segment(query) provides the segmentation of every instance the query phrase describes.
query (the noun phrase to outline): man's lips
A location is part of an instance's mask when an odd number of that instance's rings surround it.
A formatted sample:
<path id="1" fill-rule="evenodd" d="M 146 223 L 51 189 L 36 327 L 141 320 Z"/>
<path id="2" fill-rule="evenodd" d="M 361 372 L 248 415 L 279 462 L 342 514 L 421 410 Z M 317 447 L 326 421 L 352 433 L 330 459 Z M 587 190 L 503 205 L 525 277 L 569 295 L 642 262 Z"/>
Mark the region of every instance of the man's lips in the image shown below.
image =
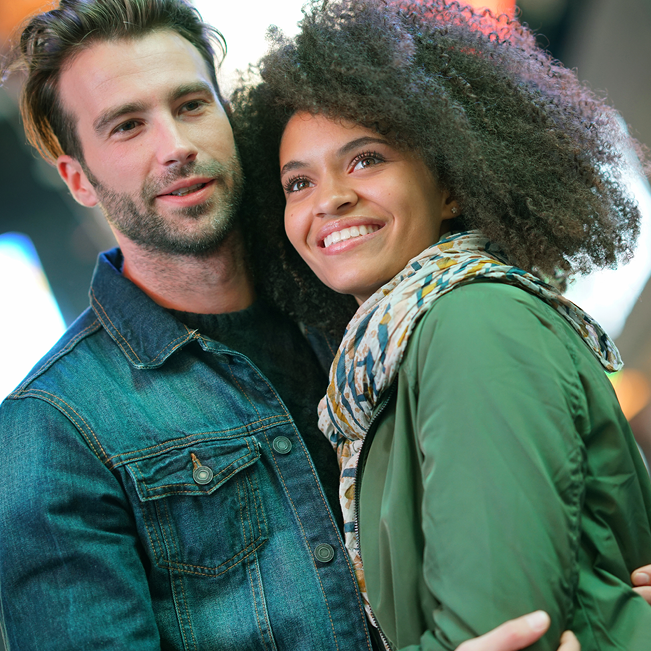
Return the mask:
<path id="1" fill-rule="evenodd" d="M 192 192 L 200 190 L 205 185 L 214 181 L 214 179 L 203 177 L 196 177 L 192 178 L 184 178 L 169 186 L 156 196 L 160 197 L 169 195 L 174 196 L 184 196 Z"/>
<path id="2" fill-rule="evenodd" d="M 168 188 L 167 187 L 165 192 L 160 194 L 156 197 L 157 201 L 176 207 L 189 207 L 203 203 L 211 197 L 216 185 L 216 179 L 185 179 Z"/>

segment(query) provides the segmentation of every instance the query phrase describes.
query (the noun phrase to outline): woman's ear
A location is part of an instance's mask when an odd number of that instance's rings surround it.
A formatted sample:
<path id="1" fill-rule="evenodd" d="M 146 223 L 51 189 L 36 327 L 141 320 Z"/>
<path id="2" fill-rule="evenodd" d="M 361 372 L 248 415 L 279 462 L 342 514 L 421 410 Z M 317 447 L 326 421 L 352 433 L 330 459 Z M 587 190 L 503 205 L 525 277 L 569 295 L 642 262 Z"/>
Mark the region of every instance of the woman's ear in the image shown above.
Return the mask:
<path id="1" fill-rule="evenodd" d="M 67 155 L 63 155 L 58 158 L 56 164 L 57 169 L 61 177 L 68 187 L 74 199 L 79 203 L 87 207 L 92 207 L 98 204 L 99 200 L 93 186 L 90 182 L 79 161 Z"/>
<path id="2" fill-rule="evenodd" d="M 459 206 L 457 201 L 449 193 L 444 200 L 443 219 L 453 219 L 460 216 L 461 212 L 460 206 Z"/>

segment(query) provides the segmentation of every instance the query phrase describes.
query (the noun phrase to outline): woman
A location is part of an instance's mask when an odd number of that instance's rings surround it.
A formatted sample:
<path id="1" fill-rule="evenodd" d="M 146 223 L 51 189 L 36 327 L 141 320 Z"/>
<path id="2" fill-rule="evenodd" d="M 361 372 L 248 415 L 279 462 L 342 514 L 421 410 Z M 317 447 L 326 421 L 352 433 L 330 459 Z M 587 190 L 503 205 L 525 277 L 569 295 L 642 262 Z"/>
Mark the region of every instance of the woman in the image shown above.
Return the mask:
<path id="1" fill-rule="evenodd" d="M 629 572 L 651 559 L 651 485 L 629 429 L 605 374 L 622 366 L 615 346 L 598 325 L 557 291 L 571 274 L 627 258 L 638 231 L 638 210 L 622 180 L 625 147 L 635 147 L 618 125 L 616 114 L 536 46 L 532 34 L 519 24 L 441 2 L 391 5 L 370 0 L 344 0 L 307 13 L 295 42 L 279 41 L 262 65 L 263 83 L 235 95 L 236 130 L 252 195 L 259 196 L 255 215 L 248 215 L 260 290 L 295 318 L 338 334 L 354 308 L 358 304 L 331 369 L 329 390 L 320 407 L 320 425 L 338 451 L 342 473 L 341 495 L 347 546 L 386 647 L 448 649 L 520 612 L 544 607 L 552 616 L 552 628 L 535 648 L 555 649 L 563 626 L 574 629 L 586 649 L 648 649 L 651 612 L 630 587 Z M 279 215 L 283 202 L 288 239 L 316 276 L 338 295 L 319 286 L 281 232 Z M 280 167 L 283 192 L 270 190 Z M 279 257 L 269 256 L 269 243 L 278 242 Z"/>

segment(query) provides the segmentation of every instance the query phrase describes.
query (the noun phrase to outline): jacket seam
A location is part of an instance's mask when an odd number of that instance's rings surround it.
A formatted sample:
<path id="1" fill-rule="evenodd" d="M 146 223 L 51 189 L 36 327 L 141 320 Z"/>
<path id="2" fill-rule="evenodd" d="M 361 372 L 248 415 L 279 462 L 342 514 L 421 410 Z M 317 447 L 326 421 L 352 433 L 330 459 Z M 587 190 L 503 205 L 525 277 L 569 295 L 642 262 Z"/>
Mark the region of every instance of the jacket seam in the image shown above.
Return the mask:
<path id="1" fill-rule="evenodd" d="M 101 310 L 103 314 L 110 324 L 113 330 L 132 352 L 139 365 L 149 365 L 156 364 L 160 358 L 166 358 L 190 339 L 192 339 L 194 331 L 190 330 L 183 324 L 186 329 L 186 334 L 178 336 L 169 342 L 159 351 L 155 357 L 146 362 L 141 359 L 119 329 L 113 322 L 91 287 L 91 293 L 96 304 Z M 132 360 L 131 356 L 118 340 L 115 341 L 128 359 Z"/>
<path id="2" fill-rule="evenodd" d="M 243 426 L 236 427 L 223 430 L 213 431 L 201 434 L 210 434 L 210 437 L 197 440 L 187 440 L 197 435 L 188 435 L 184 437 L 170 440 L 145 448 L 134 450 L 127 453 L 119 453 L 107 458 L 106 463 L 112 469 L 156 456 L 177 448 L 185 448 L 195 443 L 199 444 L 212 442 L 218 440 L 224 439 L 223 433 L 241 431 Z M 248 425 L 260 425 L 254 429 L 246 429 L 242 436 L 252 435 L 269 428 L 286 424 L 290 421 L 284 418 L 271 425 L 263 425 L 264 421 L 269 420 L 278 419 L 278 416 L 270 416 L 254 421 Z M 163 448 L 153 453 L 132 458 L 124 459 L 114 464 L 110 462 L 119 457 L 125 457 L 128 455 L 149 452 L 158 448 Z"/>
<path id="3" fill-rule="evenodd" d="M 35 389 L 31 389 L 22 391 L 20 397 L 31 397 L 39 399 L 51 405 L 68 418 L 68 419 L 80 433 L 96 456 L 106 465 L 107 455 L 95 433 L 85 419 L 70 405 L 60 397 L 41 389 Z M 83 422 L 86 428 L 90 433 L 102 454 L 99 454 L 92 442 L 85 433 L 84 429 L 67 410 L 61 407 L 59 403 L 64 405 Z"/>
<path id="4" fill-rule="evenodd" d="M 163 546 L 161 546 L 161 553 L 157 554 L 146 523 L 147 534 L 159 567 L 185 574 L 190 574 L 200 576 L 219 576 L 229 571 L 247 558 L 259 548 L 266 540 L 265 532 L 259 530 L 257 536 L 251 531 L 252 541 L 244 544 L 244 548 L 234 554 L 228 559 L 216 566 L 204 566 L 166 559 L 163 553 Z M 168 522 L 167 526 L 171 529 L 168 507 L 166 502 L 156 501 L 154 505 L 158 518 L 165 548 L 170 549 L 170 545 L 162 521 Z M 143 519 L 149 521 L 149 526 L 154 532 L 160 546 L 161 543 L 156 530 L 156 524 L 147 514 L 148 506 L 142 504 L 140 510 L 143 515 Z M 244 532 L 244 524 L 242 518 L 242 500 L 240 494 L 241 489 L 238 483 L 237 488 L 240 507 L 240 522 Z M 236 562 L 230 565 L 231 561 L 243 552 L 247 552 Z M 178 556 L 178 550 L 171 534 L 175 552 Z M 218 572 L 218 570 L 228 564 L 226 568 Z M 189 568 L 206 571 L 193 571 Z M 164 515 L 162 509 L 166 509 Z"/>
<path id="5" fill-rule="evenodd" d="M 260 595 L 261 607 L 272 646 L 272 648 L 277 648 L 273 639 L 271 623 L 268 616 L 268 611 L 265 600 L 264 589 L 260 572 L 259 563 L 256 558 L 252 564 L 257 577 L 257 581 L 260 588 Z M 266 643 L 263 635 L 263 640 L 266 649 Z M 257 612 L 257 605 L 256 610 Z"/>
<path id="6" fill-rule="evenodd" d="M 113 323 L 111 319 L 108 315 L 105 309 L 97 297 L 92 286 L 91 287 L 90 292 L 96 304 L 101 310 L 104 316 L 110 324 L 115 332 L 121 338 L 131 351 L 135 357 L 138 362 L 142 362 L 141 361 L 137 354 L 130 345 L 128 341 L 124 337 L 118 328 Z M 130 356 L 118 340 L 117 342 L 118 344 L 128 358 Z"/>
<path id="7" fill-rule="evenodd" d="M 274 455 L 272 453 L 272 459 L 278 473 L 279 477 L 296 518 L 299 526 L 306 546 L 309 554 L 313 555 L 303 524 L 302 520 L 296 508 L 290 492 L 286 484 L 283 473 L 278 465 Z M 313 560 L 313 565 L 318 582 L 322 593 L 329 618 L 334 641 L 337 649 L 339 649 L 337 638 L 337 633 L 334 624 L 327 594 L 324 588 L 318 568 Z M 270 445 L 268 437 L 265 435 L 268 445 Z"/>
<path id="8" fill-rule="evenodd" d="M 175 494 L 195 494 L 208 495 L 211 493 L 207 491 L 201 491 L 188 482 L 188 483 L 165 484 L 151 489 L 147 488 L 146 480 L 142 471 L 138 468 L 139 473 L 143 479 L 142 483 L 145 485 L 145 492 L 150 493 L 157 489 L 169 488 L 175 486 L 188 486 L 196 489 L 195 490 L 189 491 L 177 491 L 160 495 L 158 496 L 162 497 Z M 247 451 L 239 457 L 231 462 L 228 466 L 224 467 L 216 476 L 220 476 L 225 471 L 239 461 L 247 457 L 252 451 L 249 442 L 245 440 Z M 232 477 L 241 468 L 229 473 L 226 477 L 222 478 L 219 483 L 220 485 Z M 133 463 L 137 468 L 137 461 Z"/>
<path id="9" fill-rule="evenodd" d="M 246 570 L 252 594 L 253 605 L 255 613 L 256 622 L 261 635 L 262 641 L 265 651 L 266 651 L 267 646 L 258 611 L 258 600 L 252 574 L 251 564 L 247 563 Z M 242 531 L 246 534 L 242 512 L 242 499 L 240 495 L 241 488 L 238 482 L 237 488 L 238 494 L 238 499 L 240 503 L 240 520 Z M 252 540 L 254 539 L 254 534 L 250 516 L 248 522 L 250 535 Z"/>
<path id="10" fill-rule="evenodd" d="M 194 649 L 196 650 L 196 640 L 193 631 L 191 619 L 185 587 L 184 583 L 183 576 L 178 576 L 177 579 L 180 585 L 181 591 L 181 595 L 187 619 L 187 626 L 190 632 Z M 178 546 L 173 534 L 172 533 L 171 522 L 168 504 L 165 504 L 165 518 L 167 522 L 167 525 L 170 531 L 170 537 L 174 550 L 175 555 L 180 558 Z"/>
<path id="11" fill-rule="evenodd" d="M 260 413 L 259 411 L 248 395 L 248 393 L 243 389 L 232 370 L 232 366 L 229 362 L 228 365 L 229 371 L 234 383 L 235 383 L 242 395 L 244 395 L 246 399 L 249 403 L 257 415 L 260 420 Z"/>

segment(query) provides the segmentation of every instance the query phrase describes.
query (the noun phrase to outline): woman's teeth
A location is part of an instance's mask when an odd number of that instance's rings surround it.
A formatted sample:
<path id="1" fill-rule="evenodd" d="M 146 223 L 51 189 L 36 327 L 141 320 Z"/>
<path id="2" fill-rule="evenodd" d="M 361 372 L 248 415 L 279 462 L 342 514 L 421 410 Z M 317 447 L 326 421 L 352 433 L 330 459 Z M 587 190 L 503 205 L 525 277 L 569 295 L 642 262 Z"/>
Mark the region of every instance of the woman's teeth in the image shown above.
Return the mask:
<path id="1" fill-rule="evenodd" d="M 181 197 L 186 195 L 199 189 L 200 189 L 206 185 L 206 183 L 201 183 L 189 186 L 170 193 L 171 195 L 175 196 L 179 196 Z"/>
<path id="2" fill-rule="evenodd" d="M 330 233 L 324 240 L 324 248 L 327 248 L 331 245 L 340 241 L 344 241 L 352 238 L 369 234 L 374 232 L 380 229 L 380 226 L 374 225 L 370 225 L 366 226 L 363 225 L 359 226 L 354 226 Z"/>

